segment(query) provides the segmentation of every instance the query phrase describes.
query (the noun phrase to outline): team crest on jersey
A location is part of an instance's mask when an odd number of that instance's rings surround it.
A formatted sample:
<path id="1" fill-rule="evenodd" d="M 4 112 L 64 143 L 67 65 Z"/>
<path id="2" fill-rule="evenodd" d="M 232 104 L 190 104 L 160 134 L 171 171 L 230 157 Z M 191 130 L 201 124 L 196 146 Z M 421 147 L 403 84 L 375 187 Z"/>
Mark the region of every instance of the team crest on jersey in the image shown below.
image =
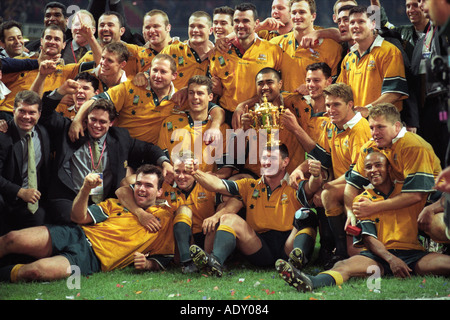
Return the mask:
<path id="1" fill-rule="evenodd" d="M 267 55 L 265 54 L 259 54 L 258 58 L 256 58 L 260 61 L 267 61 Z"/>
<path id="2" fill-rule="evenodd" d="M 205 199 L 206 197 L 206 193 L 204 192 L 198 192 L 197 198 L 200 199 Z"/>
<path id="3" fill-rule="evenodd" d="M 328 128 L 327 131 L 327 135 L 328 139 L 331 139 L 332 137 L 332 133 L 333 133 L 331 128 Z"/>
<path id="4" fill-rule="evenodd" d="M 367 70 L 372 71 L 376 69 L 376 64 L 374 60 L 370 60 L 367 67 Z"/>
<path id="5" fill-rule="evenodd" d="M 343 145 L 344 147 L 349 148 L 349 142 L 348 138 L 344 140 Z"/>
<path id="6" fill-rule="evenodd" d="M 283 204 L 284 204 L 288 203 L 289 199 L 287 194 L 283 193 L 281 197 L 280 203 Z"/>

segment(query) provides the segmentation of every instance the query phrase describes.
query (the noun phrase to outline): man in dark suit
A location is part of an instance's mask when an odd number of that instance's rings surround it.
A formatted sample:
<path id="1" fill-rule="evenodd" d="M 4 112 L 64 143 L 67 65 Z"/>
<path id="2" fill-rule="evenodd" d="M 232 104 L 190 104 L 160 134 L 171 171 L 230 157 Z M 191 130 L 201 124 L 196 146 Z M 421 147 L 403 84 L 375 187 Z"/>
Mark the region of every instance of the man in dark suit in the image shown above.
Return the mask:
<path id="1" fill-rule="evenodd" d="M 4 133 L 0 133 L 0 231 L 3 233 L 9 230 L 41 225 L 44 223 L 45 215 L 44 205 L 45 199 L 45 190 L 48 185 L 50 162 L 50 141 L 48 133 L 44 127 L 38 124 L 42 108 L 42 103 L 39 95 L 34 92 L 26 90 L 18 93 L 15 98 L 13 115 L 13 119 L 8 122 L 8 130 Z"/>
<path id="2" fill-rule="evenodd" d="M 89 108 L 84 136 L 76 142 L 71 142 L 68 136 L 68 131 L 71 123 L 70 119 L 63 117 L 54 110 L 64 95 L 74 93 L 77 89 L 78 83 L 72 80 L 67 80 L 62 86 L 53 91 L 44 93 L 43 100 L 43 109 L 40 123 L 46 127 L 52 138 L 52 145 L 55 152 L 55 159 L 50 181 L 49 192 L 49 205 L 48 210 L 52 223 L 65 224 L 70 223 L 70 214 L 72 207 L 72 203 L 82 185 L 84 178 L 88 173 L 97 172 L 103 177 L 103 184 L 98 194 L 91 197 L 91 204 L 114 196 L 116 189 L 120 187 L 121 180 L 125 178 L 128 166 L 136 169 L 140 164 L 147 163 L 154 164 L 162 167 L 166 173 L 166 178 L 173 177 L 173 168 L 169 160 L 159 147 L 130 137 L 127 129 L 112 126 L 117 114 L 113 102 L 101 98 Z M 97 140 L 99 147 L 98 157 L 95 156 L 95 144 Z"/>

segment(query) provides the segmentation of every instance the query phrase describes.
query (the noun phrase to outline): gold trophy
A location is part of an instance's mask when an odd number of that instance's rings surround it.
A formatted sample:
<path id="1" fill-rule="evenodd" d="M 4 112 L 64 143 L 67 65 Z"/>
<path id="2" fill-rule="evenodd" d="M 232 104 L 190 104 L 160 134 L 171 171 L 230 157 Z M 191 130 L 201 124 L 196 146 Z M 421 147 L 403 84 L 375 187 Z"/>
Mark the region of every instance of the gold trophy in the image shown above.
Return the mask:
<path id="1" fill-rule="evenodd" d="M 285 110 L 283 106 L 278 107 L 267 101 L 266 95 L 263 96 L 263 102 L 260 104 L 256 103 L 253 115 L 253 121 L 254 123 L 253 128 L 258 131 L 262 129 L 265 129 L 267 133 L 267 146 L 275 146 L 281 144 L 280 140 L 274 140 L 273 135 L 275 135 L 278 130 L 283 128 L 280 119 Z"/>

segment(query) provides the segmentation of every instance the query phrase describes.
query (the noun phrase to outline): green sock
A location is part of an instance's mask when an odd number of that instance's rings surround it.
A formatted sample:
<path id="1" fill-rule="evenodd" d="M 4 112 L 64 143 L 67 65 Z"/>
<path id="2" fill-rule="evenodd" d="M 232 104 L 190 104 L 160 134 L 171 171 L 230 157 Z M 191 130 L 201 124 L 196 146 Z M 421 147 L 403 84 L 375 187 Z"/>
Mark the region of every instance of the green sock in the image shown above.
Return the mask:
<path id="1" fill-rule="evenodd" d="M 346 220 L 346 216 L 343 214 L 341 214 L 337 216 L 329 216 L 328 219 L 331 228 L 335 239 L 336 255 L 337 255 L 345 257 L 347 256 L 347 240 L 346 233 L 344 229 L 345 224 Z"/>
<path id="2" fill-rule="evenodd" d="M 306 256 L 307 261 L 310 261 L 314 248 L 315 243 L 315 239 L 314 239 L 308 234 L 304 233 L 296 236 L 294 239 L 293 247 L 295 248 L 299 248 L 303 251 L 305 258 Z"/>
<path id="3" fill-rule="evenodd" d="M 235 235 L 231 233 L 223 230 L 218 230 L 215 236 L 213 250 L 212 254 L 216 257 L 219 263 L 223 265 L 228 256 L 232 253 L 235 248 L 236 244 L 236 240 Z"/>
<path id="4" fill-rule="evenodd" d="M 335 279 L 329 274 L 323 273 L 319 273 L 318 275 L 314 276 L 309 276 L 313 284 L 313 287 L 316 288 L 327 286 L 334 286 L 336 283 Z"/>
<path id="5" fill-rule="evenodd" d="M 173 229 L 175 239 L 177 244 L 180 257 L 180 261 L 183 262 L 190 260 L 190 255 L 189 251 L 191 235 L 191 229 L 189 225 L 183 222 L 178 222 L 174 224 Z"/>

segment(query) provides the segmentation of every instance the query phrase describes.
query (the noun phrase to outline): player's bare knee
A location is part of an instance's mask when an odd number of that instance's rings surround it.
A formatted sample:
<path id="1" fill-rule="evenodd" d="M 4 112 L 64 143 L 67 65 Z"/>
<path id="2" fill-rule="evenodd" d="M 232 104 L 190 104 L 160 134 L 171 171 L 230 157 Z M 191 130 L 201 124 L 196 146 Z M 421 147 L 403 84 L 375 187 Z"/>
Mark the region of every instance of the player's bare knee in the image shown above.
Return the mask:
<path id="1" fill-rule="evenodd" d="M 238 224 L 240 220 L 243 220 L 238 215 L 234 214 L 224 214 L 220 219 L 220 224 L 223 224 L 229 226 L 233 228 L 234 225 Z"/>

